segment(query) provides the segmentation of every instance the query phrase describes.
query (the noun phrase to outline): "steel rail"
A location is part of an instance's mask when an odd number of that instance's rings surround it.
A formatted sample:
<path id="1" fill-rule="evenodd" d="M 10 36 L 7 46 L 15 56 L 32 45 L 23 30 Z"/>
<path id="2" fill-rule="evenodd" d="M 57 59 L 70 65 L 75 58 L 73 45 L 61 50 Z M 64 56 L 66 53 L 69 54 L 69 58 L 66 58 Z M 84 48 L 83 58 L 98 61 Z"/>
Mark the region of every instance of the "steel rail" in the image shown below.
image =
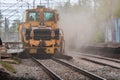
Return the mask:
<path id="1" fill-rule="evenodd" d="M 86 76 L 91 79 L 96 80 L 106 80 L 106 79 L 99 76 L 90 72 L 88 72 L 88 71 L 83 69 L 71 64 L 61 60 L 57 59 L 53 57 L 52 59 L 57 62 L 59 62 L 59 63 L 64 65 L 76 71 L 76 72 L 80 72 L 79 73 L 84 75 L 85 76 Z"/>
<path id="2" fill-rule="evenodd" d="M 95 63 L 100 64 L 105 66 L 109 66 L 117 69 L 120 69 L 120 66 L 117 66 L 105 63 L 93 60 L 88 58 L 82 57 L 80 57 L 81 59 Z"/>
<path id="3" fill-rule="evenodd" d="M 32 57 L 32 60 L 38 64 L 40 66 L 41 66 L 44 71 L 54 80 L 64 80 L 62 78 L 52 71 L 43 64 L 36 59 L 37 58 Z"/>
<path id="4" fill-rule="evenodd" d="M 91 57 L 102 59 L 115 62 L 120 63 L 120 60 L 111 58 L 104 57 L 95 55 L 83 54 L 80 55 Z"/>

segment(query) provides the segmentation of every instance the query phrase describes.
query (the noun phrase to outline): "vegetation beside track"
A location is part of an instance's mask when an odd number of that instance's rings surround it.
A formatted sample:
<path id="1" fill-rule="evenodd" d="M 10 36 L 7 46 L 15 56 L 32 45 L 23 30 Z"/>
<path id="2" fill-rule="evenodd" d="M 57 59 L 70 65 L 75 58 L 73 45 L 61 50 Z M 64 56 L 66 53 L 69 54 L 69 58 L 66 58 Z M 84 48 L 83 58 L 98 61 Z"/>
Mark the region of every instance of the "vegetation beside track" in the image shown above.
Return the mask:
<path id="1" fill-rule="evenodd" d="M 4 61 L 0 61 L 0 64 L 7 70 L 11 72 L 16 72 L 14 68 L 11 64 L 11 63 Z"/>

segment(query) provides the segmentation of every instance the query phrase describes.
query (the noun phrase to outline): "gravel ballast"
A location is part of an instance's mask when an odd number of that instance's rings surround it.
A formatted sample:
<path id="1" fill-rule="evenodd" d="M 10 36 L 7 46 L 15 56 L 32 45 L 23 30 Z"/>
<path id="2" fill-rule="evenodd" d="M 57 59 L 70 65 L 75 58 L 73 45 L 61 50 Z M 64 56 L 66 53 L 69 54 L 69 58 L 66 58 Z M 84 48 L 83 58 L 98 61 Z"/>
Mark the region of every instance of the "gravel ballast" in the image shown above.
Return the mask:
<path id="1" fill-rule="evenodd" d="M 56 62 L 52 60 L 41 60 L 42 63 L 52 70 L 62 78 L 65 80 L 91 80 L 89 79 L 81 74 L 80 74 L 65 66 L 63 66 L 63 65 Z"/>
<path id="2" fill-rule="evenodd" d="M 73 58 L 74 59 L 66 62 L 69 62 L 79 67 L 87 70 L 94 73 L 95 74 L 96 74 L 109 80 L 120 80 L 120 69 L 116 69 L 108 66 L 105 66 L 93 63 L 94 62 L 91 62 L 80 59 L 80 54 L 82 53 L 78 52 L 70 51 L 72 52 L 68 52 L 68 55 L 71 55 Z"/>
<path id="3" fill-rule="evenodd" d="M 51 80 L 51 79 L 39 66 L 38 68 L 38 64 L 37 66 L 31 59 L 22 59 L 22 60 L 21 64 L 17 65 L 13 64 L 15 65 L 13 65 L 16 71 L 17 72 L 13 75 L 17 77 L 29 78 L 30 80 L 30 78 L 33 79 L 31 78 L 38 80 Z"/>
<path id="4" fill-rule="evenodd" d="M 107 66 L 100 65 L 92 62 L 86 61 L 80 58 L 81 55 L 80 54 L 82 53 L 78 52 L 71 51 L 66 53 L 68 54 L 66 55 L 69 55 L 73 57 L 73 59 L 68 61 L 66 60 L 64 60 L 81 68 L 89 71 L 95 74 L 107 79 L 108 80 L 120 80 L 120 69 L 117 69 Z M 18 64 L 13 64 L 14 68 L 16 69 L 16 73 L 12 74 L 17 77 L 29 78 L 39 80 L 51 80 L 51 78 L 40 68 L 30 59 L 22 59 L 22 60 L 21 64 L 17 65 Z M 56 62 L 49 59 L 47 60 L 42 60 L 40 61 L 46 65 L 46 66 L 52 70 L 62 78 L 66 80 L 89 80 L 88 78 L 83 75 L 76 72 L 67 67 L 64 66 Z M 62 58 L 61 60 L 63 60 Z"/>

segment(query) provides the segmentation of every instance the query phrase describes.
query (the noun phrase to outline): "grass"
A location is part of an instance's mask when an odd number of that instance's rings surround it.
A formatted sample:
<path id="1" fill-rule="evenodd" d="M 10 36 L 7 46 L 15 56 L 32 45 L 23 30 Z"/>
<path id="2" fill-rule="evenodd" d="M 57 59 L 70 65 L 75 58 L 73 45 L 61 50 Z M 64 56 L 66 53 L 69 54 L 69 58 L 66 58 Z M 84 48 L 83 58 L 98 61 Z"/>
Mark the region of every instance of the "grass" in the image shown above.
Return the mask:
<path id="1" fill-rule="evenodd" d="M 21 63 L 21 59 L 20 59 L 16 57 L 12 57 L 12 61 L 13 60 L 17 63 L 15 64 L 20 64 Z"/>
<path id="2" fill-rule="evenodd" d="M 0 64 L 9 71 L 11 72 L 15 72 L 15 70 L 11 64 L 7 62 L 1 61 L 0 60 Z"/>

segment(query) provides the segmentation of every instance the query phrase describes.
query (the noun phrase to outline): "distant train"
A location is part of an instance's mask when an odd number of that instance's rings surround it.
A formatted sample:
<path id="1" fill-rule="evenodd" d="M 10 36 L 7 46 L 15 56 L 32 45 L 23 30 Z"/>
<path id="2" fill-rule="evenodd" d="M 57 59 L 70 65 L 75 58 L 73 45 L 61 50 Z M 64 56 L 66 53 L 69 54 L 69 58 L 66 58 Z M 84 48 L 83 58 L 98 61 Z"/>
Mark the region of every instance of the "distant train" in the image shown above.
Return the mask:
<path id="1" fill-rule="evenodd" d="M 59 28 L 58 25 L 59 16 L 56 10 L 48 8 L 46 8 L 43 6 L 38 6 L 38 7 L 34 9 L 30 9 L 26 10 L 25 21 L 25 22 L 20 23 L 19 28 L 19 41 L 22 42 L 25 50 L 27 52 L 30 54 L 36 54 L 36 53 L 38 54 L 44 52 L 44 54 L 48 54 L 52 55 L 58 53 L 63 53 L 64 51 L 64 37 L 62 29 Z"/>

